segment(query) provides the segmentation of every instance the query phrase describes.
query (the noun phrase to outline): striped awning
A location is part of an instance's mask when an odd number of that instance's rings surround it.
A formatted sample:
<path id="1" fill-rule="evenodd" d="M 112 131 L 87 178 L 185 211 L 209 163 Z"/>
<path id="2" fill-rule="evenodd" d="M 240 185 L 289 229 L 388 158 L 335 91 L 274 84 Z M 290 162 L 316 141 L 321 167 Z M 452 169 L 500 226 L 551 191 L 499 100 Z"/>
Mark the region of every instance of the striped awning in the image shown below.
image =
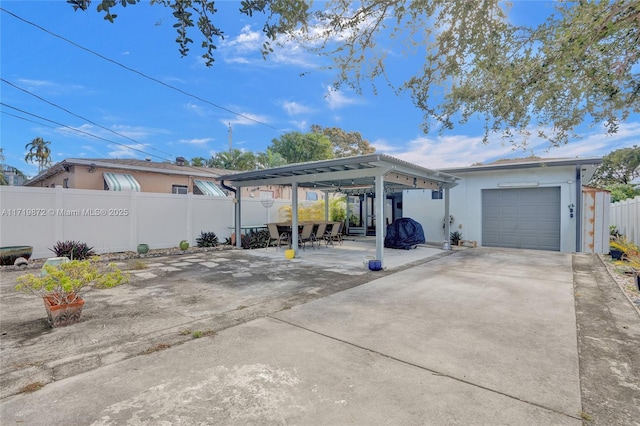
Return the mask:
<path id="1" fill-rule="evenodd" d="M 226 197 L 226 195 L 214 182 L 210 181 L 202 180 L 198 180 L 194 179 L 194 182 L 196 185 L 204 195 L 215 196 L 219 196 Z"/>
<path id="2" fill-rule="evenodd" d="M 128 174 L 124 174 L 112 173 L 104 172 L 104 180 L 106 183 L 109 190 L 114 191 L 133 191 L 140 192 L 141 188 L 139 183 L 135 179 L 132 175 Z"/>

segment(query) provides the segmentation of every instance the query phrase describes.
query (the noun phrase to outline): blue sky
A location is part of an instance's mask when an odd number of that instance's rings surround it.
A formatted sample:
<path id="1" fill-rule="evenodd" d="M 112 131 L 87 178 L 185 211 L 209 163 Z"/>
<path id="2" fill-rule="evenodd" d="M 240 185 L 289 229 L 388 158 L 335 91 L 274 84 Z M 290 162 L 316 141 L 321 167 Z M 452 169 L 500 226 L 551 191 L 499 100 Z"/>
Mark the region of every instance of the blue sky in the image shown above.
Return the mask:
<path id="1" fill-rule="evenodd" d="M 219 43 L 213 68 L 206 68 L 200 56 L 199 41 L 196 36 L 189 56 L 181 58 L 177 49 L 171 11 L 164 7 L 141 4 L 113 10 L 119 15 L 112 25 L 93 9 L 87 12 L 75 11 L 63 1 L 2 1 L 0 5 L 7 11 L 103 56 L 160 81 L 155 82 L 73 45 L 1 11 L 1 77 L 15 86 L 1 82 L 0 141 L 7 163 L 32 176 L 37 173 L 37 165 L 25 163 L 25 145 L 38 136 L 50 141 L 54 163 L 67 158 L 151 158 L 155 161 L 173 160 L 176 156 L 205 158 L 229 148 L 228 127 L 233 129 L 232 148 L 264 152 L 273 139 L 288 131 L 307 132 L 312 124 L 360 132 L 378 151 L 430 168 L 454 167 L 534 154 L 545 157 L 602 156 L 616 149 L 638 144 L 640 140 L 640 118 L 637 114 L 621 125 L 618 135 L 606 136 L 601 128 L 584 126 L 578 130 L 582 137 L 563 147 L 549 149 L 548 142 L 532 139 L 525 151 L 502 144 L 498 134 L 485 146 L 480 123 L 472 122 L 439 135 L 436 131 L 425 136 L 421 129 L 422 113 L 414 107 L 408 94 L 397 96 L 381 81 L 376 95 L 367 90 L 362 96 L 348 90 L 336 92 L 330 89 L 334 75 L 321 67 L 327 63 L 291 44 L 263 60 L 259 52 L 263 40 L 260 15 L 252 19 L 238 13 L 239 1 L 216 2 L 219 11 L 214 20 L 226 32 L 225 40 Z M 550 6 L 543 2 L 515 2 L 511 18 L 517 22 L 544 17 Z M 421 58 L 395 55 L 391 67 L 399 72 L 417 65 Z M 75 132 L 60 124 L 103 138 L 99 139 Z M 196 99 L 161 84 L 169 85 L 200 98 Z"/>

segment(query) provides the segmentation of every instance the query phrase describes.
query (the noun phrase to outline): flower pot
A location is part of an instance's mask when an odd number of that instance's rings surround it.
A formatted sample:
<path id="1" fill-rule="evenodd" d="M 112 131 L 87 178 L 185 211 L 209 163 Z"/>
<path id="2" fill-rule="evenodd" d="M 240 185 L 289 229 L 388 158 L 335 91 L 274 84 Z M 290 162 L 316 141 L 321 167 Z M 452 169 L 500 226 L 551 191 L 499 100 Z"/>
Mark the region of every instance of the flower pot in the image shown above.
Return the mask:
<path id="1" fill-rule="evenodd" d="M 44 296 L 43 298 L 49 322 L 53 328 L 70 325 L 80 321 L 82 309 L 85 302 L 81 297 L 77 297 L 74 302 L 63 304 L 55 304 L 55 298 L 52 296 Z M 73 299 L 73 295 L 67 297 Z"/>
<path id="2" fill-rule="evenodd" d="M 149 249 L 149 248 L 148 244 L 138 244 L 137 247 L 137 252 L 140 254 L 144 254 L 148 253 Z"/>
<path id="3" fill-rule="evenodd" d="M 288 259 L 293 259 L 295 256 L 295 250 L 291 249 L 287 249 L 286 251 L 285 249 L 285 258 Z"/>
<path id="4" fill-rule="evenodd" d="M 180 249 L 183 250 L 183 251 L 188 249 L 189 247 L 189 242 L 185 240 L 182 240 L 179 244 Z"/>
<path id="5" fill-rule="evenodd" d="M 623 254 L 624 253 L 620 250 L 610 249 L 610 254 L 613 260 L 620 260 Z"/>
<path id="6" fill-rule="evenodd" d="M 382 270 L 382 265 L 380 260 L 369 260 L 369 262 L 368 266 L 371 271 L 378 271 Z"/>

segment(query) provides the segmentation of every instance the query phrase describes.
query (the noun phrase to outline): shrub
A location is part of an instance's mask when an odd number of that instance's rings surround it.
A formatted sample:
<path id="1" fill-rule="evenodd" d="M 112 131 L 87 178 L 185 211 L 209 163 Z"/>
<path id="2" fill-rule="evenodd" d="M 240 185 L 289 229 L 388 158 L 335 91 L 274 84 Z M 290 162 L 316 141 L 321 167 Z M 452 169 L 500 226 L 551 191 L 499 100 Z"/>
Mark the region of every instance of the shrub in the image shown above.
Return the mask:
<path id="1" fill-rule="evenodd" d="M 462 239 L 462 233 L 458 231 L 455 231 L 450 233 L 450 241 L 452 245 L 457 246 L 459 241 Z"/>
<path id="2" fill-rule="evenodd" d="M 75 260 L 57 265 L 44 265 L 45 274 L 37 275 L 29 274 L 18 277 L 16 290 L 34 294 L 40 297 L 48 295 L 52 297 L 56 304 L 72 303 L 84 291 L 94 288 L 104 289 L 113 287 L 127 282 L 129 277 L 112 263 L 105 266 L 99 264 L 97 258 L 90 260 Z"/>
<path id="3" fill-rule="evenodd" d="M 87 243 L 76 241 L 58 241 L 50 250 L 55 253 L 57 257 L 66 257 L 72 260 L 84 260 L 96 255 L 93 251 L 93 247 L 88 247 Z"/>
<path id="4" fill-rule="evenodd" d="M 214 232 L 207 232 L 201 231 L 200 237 L 196 238 L 196 242 L 198 247 L 216 247 L 219 243 L 218 238 Z"/>

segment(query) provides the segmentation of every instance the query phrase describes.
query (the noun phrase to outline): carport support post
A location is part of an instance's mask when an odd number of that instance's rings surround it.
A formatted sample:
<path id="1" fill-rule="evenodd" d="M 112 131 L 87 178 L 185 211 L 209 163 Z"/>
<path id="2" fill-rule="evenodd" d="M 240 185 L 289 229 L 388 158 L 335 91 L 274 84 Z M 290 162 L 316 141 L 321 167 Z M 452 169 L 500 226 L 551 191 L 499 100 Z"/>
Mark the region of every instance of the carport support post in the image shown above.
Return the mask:
<path id="1" fill-rule="evenodd" d="M 322 192 L 324 192 L 325 210 L 325 214 L 324 218 L 326 222 L 327 221 L 329 220 L 329 191 L 326 190 Z"/>
<path id="2" fill-rule="evenodd" d="M 375 203 L 376 207 L 374 211 L 376 222 L 376 259 L 380 260 L 382 266 L 384 267 L 383 253 L 384 251 L 384 208 L 385 204 L 384 181 L 384 175 L 377 175 L 375 178 Z"/>
<path id="3" fill-rule="evenodd" d="M 292 219 L 291 234 L 292 248 L 297 256 L 298 252 L 298 183 L 293 181 L 292 186 Z"/>
<path id="4" fill-rule="evenodd" d="M 241 237 L 242 237 L 241 230 L 241 197 L 242 187 L 239 187 L 236 192 L 234 202 L 235 206 L 235 228 L 236 244 L 236 248 L 242 248 L 242 244 Z"/>
<path id="5" fill-rule="evenodd" d="M 445 228 L 444 243 L 444 248 L 446 248 L 450 243 L 450 206 L 449 187 L 444 188 L 445 207 L 444 230 Z"/>

